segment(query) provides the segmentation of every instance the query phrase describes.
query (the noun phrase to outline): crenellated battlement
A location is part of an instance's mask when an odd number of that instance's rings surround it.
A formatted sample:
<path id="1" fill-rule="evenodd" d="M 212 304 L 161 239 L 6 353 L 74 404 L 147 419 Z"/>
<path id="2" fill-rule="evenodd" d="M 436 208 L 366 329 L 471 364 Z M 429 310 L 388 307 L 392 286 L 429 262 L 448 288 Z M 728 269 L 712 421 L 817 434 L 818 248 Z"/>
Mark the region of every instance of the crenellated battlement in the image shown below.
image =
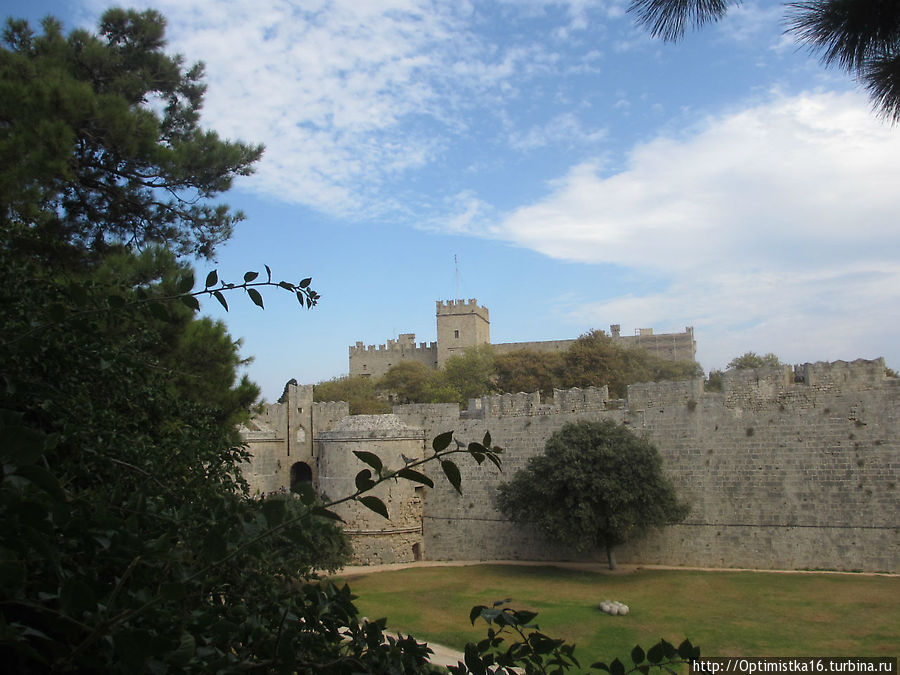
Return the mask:
<path id="1" fill-rule="evenodd" d="M 568 412 L 598 411 L 606 409 L 610 399 L 607 385 L 601 387 L 575 388 L 564 390 L 554 390 L 553 407 L 555 413 Z"/>
<path id="2" fill-rule="evenodd" d="M 355 346 L 349 347 L 349 354 L 350 376 L 358 376 L 381 377 L 393 366 L 405 361 L 413 361 L 420 362 L 428 368 L 435 368 L 437 364 L 438 349 L 436 342 L 422 342 L 416 345 L 414 333 L 399 334 L 397 340 L 388 340 L 386 344 L 365 346 L 363 342 L 358 341 Z"/>
<path id="3" fill-rule="evenodd" d="M 407 353 L 420 351 L 423 352 L 436 350 L 437 346 L 437 342 L 421 342 L 417 345 L 410 342 L 404 342 L 399 339 L 396 340 L 388 339 L 385 344 L 375 345 L 366 345 L 361 341 L 357 341 L 354 346 L 349 346 L 349 352 L 351 357 L 368 353 L 389 352 Z"/>
<path id="4" fill-rule="evenodd" d="M 794 408 L 812 408 L 823 395 L 867 391 L 884 385 L 886 381 L 886 370 L 884 358 L 865 360 L 806 363 L 792 367 L 788 365 L 770 368 L 732 370 L 723 373 L 722 382 L 725 407 L 758 409 L 788 405 Z"/>
<path id="5" fill-rule="evenodd" d="M 327 429 L 333 421 L 339 420 L 349 415 L 349 403 L 341 401 L 328 401 L 326 402 L 312 402 L 313 415 L 313 419 L 319 422 L 326 421 L 323 425 Z"/>
<path id="6" fill-rule="evenodd" d="M 887 384 L 884 359 L 824 362 L 772 368 L 732 370 L 723 374 L 723 393 L 706 394 L 702 379 L 641 383 L 629 385 L 626 400 L 610 400 L 608 386 L 554 390 L 552 402 L 541 403 L 539 392 L 491 395 L 469 400 L 466 418 L 495 418 L 611 410 L 623 405 L 632 412 L 675 406 L 695 405 L 705 396 L 715 397 L 713 403 L 726 408 L 759 409 L 789 406 L 794 409 L 815 407 L 820 396 L 872 390 Z"/>
<path id="7" fill-rule="evenodd" d="M 608 410 L 610 401 L 608 387 L 604 385 L 603 387 L 574 388 L 563 390 L 554 390 L 552 402 L 542 403 L 539 392 L 527 393 L 522 392 L 492 395 L 470 400 L 465 416 L 469 418 L 496 418 L 541 415 L 551 415 L 565 413 Z"/>
<path id="8" fill-rule="evenodd" d="M 436 301 L 436 316 L 445 316 L 463 314 L 475 314 L 489 322 L 489 310 L 485 307 L 479 306 L 476 299 L 467 299 L 469 300 L 455 299 L 457 300 Z"/>

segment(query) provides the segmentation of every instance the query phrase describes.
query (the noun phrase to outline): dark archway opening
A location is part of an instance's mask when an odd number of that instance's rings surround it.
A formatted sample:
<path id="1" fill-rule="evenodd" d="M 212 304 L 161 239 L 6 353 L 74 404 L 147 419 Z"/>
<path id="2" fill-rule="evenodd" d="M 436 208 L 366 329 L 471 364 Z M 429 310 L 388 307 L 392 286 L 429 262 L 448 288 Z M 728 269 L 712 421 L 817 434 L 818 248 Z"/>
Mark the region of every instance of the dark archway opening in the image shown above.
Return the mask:
<path id="1" fill-rule="evenodd" d="M 309 465 L 304 462 L 296 462 L 291 466 L 290 475 L 290 488 L 292 492 L 296 491 L 303 484 L 312 484 L 312 471 Z"/>

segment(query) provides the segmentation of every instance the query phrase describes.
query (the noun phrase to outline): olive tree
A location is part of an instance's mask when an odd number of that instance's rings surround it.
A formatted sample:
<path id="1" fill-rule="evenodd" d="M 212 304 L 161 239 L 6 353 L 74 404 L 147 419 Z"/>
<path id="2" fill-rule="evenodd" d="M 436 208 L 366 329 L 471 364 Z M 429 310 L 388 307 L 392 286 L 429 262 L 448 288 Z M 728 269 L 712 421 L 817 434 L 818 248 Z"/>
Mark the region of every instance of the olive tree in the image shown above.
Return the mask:
<path id="1" fill-rule="evenodd" d="M 605 547 L 610 569 L 616 569 L 614 547 L 639 536 L 651 528 L 679 522 L 687 515 L 688 507 L 679 500 L 672 484 L 663 473 L 661 455 L 651 443 L 609 420 L 570 422 L 549 438 L 543 453 L 530 459 L 525 468 L 516 473 L 510 481 L 500 485 L 496 500 L 498 508 L 513 520 L 533 525 L 550 538 L 583 551 L 598 547 Z"/>

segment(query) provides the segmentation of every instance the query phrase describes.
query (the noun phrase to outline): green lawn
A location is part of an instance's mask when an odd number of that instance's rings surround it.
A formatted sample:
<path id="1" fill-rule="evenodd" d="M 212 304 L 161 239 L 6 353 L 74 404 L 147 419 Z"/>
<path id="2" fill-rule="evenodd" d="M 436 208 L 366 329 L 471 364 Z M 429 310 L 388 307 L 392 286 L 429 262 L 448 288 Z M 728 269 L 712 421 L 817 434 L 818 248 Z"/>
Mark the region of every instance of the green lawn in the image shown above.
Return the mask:
<path id="1" fill-rule="evenodd" d="M 461 649 L 467 642 L 484 638 L 486 625 L 479 620 L 473 629 L 468 619 L 471 606 L 511 598 L 510 606 L 539 612 L 537 622 L 544 633 L 576 643 L 582 665 L 617 656 L 625 658 L 636 643 L 647 647 L 662 637 L 677 645 L 686 636 L 708 656 L 897 656 L 900 651 L 900 578 L 831 574 L 786 574 L 755 572 L 712 572 L 669 570 L 640 570 L 626 574 L 607 574 L 546 567 L 486 565 L 459 567 L 423 567 L 348 577 L 362 615 L 372 618 L 388 617 L 388 629 L 413 634 L 418 638 Z M 631 606 L 630 615 L 610 617 L 595 607 L 604 599 L 617 600 Z"/>

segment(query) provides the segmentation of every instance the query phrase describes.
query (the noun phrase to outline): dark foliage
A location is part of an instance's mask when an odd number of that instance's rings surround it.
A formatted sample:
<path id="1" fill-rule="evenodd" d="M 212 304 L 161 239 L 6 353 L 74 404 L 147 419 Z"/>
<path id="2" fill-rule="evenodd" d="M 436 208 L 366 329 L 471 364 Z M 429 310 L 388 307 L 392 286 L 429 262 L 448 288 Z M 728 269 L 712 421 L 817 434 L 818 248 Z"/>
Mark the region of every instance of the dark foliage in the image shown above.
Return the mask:
<path id="1" fill-rule="evenodd" d="M 99 251 L 116 242 L 139 248 L 154 243 L 163 244 L 179 255 L 213 256 L 216 246 L 227 239 L 242 216 L 211 200 L 230 187 L 234 177 L 250 173 L 263 148 L 224 141 L 197 126 L 204 89 L 202 64 L 185 69 L 181 59 L 164 54 L 164 20 L 157 12 L 114 9 L 103 14 L 98 36 L 79 29 L 65 37 L 57 20 L 45 19 L 42 34 L 36 36 L 26 22 L 10 20 L 2 36 L 6 47 L 0 51 L 0 164 L 5 168 L 0 179 L 0 219 L 6 224 L 23 224 L 52 241 L 63 240 Z"/>
<path id="2" fill-rule="evenodd" d="M 662 471 L 662 460 L 655 447 L 626 428 L 609 421 L 568 423 L 548 440 L 543 454 L 532 457 L 524 469 L 516 473 L 510 481 L 499 485 L 497 507 L 512 519 L 536 527 L 549 538 L 582 551 L 601 547 L 606 549 L 611 569 L 615 566 L 613 548 L 644 533 L 651 528 L 678 522 L 687 515 L 688 507 L 679 501 L 673 487 Z"/>

